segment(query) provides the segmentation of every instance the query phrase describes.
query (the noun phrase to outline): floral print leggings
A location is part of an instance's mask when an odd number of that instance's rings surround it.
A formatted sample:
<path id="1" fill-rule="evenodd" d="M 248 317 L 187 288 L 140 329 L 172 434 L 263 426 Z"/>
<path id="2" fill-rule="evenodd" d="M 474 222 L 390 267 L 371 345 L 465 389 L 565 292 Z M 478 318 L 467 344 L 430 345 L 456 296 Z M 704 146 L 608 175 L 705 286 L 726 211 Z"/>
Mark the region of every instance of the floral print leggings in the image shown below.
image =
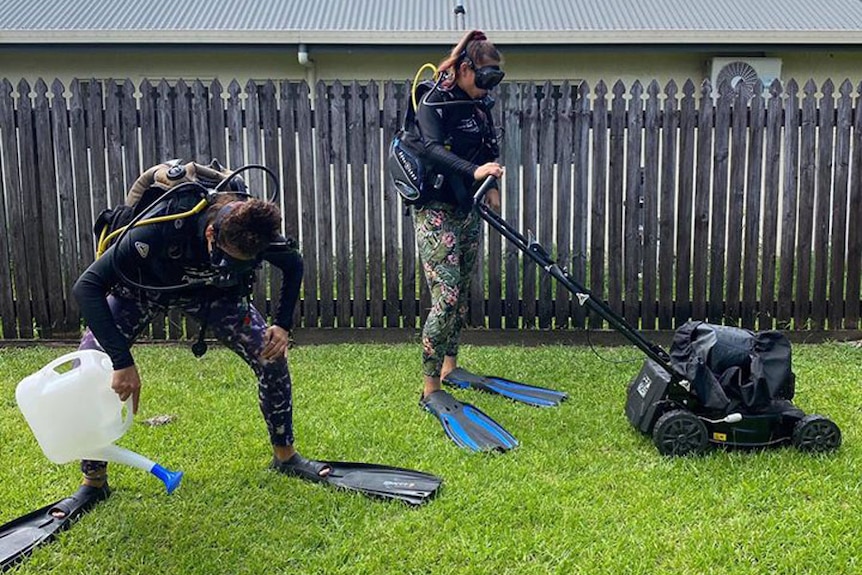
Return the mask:
<path id="1" fill-rule="evenodd" d="M 437 201 L 413 208 L 413 217 L 418 249 L 427 283 L 431 294 L 431 307 L 422 333 L 422 350 L 423 375 L 439 378 L 444 356 L 457 356 L 460 332 L 465 320 L 468 307 L 471 275 L 477 259 L 481 219 L 475 209 L 465 214 L 454 206 Z"/>

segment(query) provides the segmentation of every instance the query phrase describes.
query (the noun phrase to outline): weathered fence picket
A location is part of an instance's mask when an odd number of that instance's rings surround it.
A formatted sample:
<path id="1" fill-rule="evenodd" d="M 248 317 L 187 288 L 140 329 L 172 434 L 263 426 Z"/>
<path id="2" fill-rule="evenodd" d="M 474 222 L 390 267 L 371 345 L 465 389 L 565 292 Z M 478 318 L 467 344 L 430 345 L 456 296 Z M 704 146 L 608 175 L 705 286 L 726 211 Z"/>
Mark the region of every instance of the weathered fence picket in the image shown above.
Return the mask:
<path id="1" fill-rule="evenodd" d="M 800 152 L 800 172 L 799 189 L 796 258 L 797 263 L 796 288 L 794 311 L 794 319 L 796 326 L 801 327 L 806 324 L 811 316 L 812 237 L 814 229 L 814 216 L 817 175 L 817 152 L 816 143 L 817 129 L 816 86 L 812 80 L 805 84 L 802 105 Z"/>
<path id="2" fill-rule="evenodd" d="M 150 166 L 141 166 L 141 153 L 139 149 L 139 129 L 138 106 L 133 83 L 126 79 L 119 91 L 122 99 L 120 111 L 123 160 L 125 179 L 121 192 L 124 198 L 127 189 L 131 186 L 142 170 Z"/>
<path id="3" fill-rule="evenodd" d="M 208 96 L 208 124 L 207 128 L 209 132 L 210 154 L 212 158 L 217 159 L 223 164 L 227 162 L 227 151 L 225 135 L 225 121 L 223 95 L 222 97 L 223 87 L 217 78 L 210 84 Z"/>
<path id="4" fill-rule="evenodd" d="M 538 216 L 537 211 L 538 189 L 539 182 L 537 162 L 539 140 L 539 105 L 536 87 L 533 83 L 528 83 L 521 95 L 522 113 L 521 165 L 523 172 L 523 185 L 520 200 L 523 205 L 523 229 L 537 233 Z M 536 300 L 536 267 L 532 265 L 525 265 L 521 267 L 522 280 L 521 315 L 523 328 L 534 328 L 536 324 L 537 309 Z"/>
<path id="5" fill-rule="evenodd" d="M 366 210 L 366 196 L 365 167 L 367 160 L 364 153 L 365 147 L 365 122 L 362 89 L 357 80 L 350 83 L 347 113 L 347 140 L 345 148 L 349 151 L 350 181 L 350 242 L 349 251 L 352 270 L 352 318 L 354 327 L 368 327 L 368 286 L 367 275 L 369 263 L 366 243 L 367 229 L 370 219 L 376 218 L 377 214 L 369 214 Z"/>
<path id="6" fill-rule="evenodd" d="M 520 151 L 522 143 L 522 102 L 524 94 L 524 86 L 506 84 L 501 87 L 504 110 L 504 130 L 503 157 L 507 166 L 519 166 Z M 520 288 L 520 264 L 522 255 L 510 241 L 504 245 L 505 261 L 505 303 L 504 308 L 506 328 L 516 328 L 520 326 L 521 308 L 519 300 Z M 520 200 L 521 196 L 521 178 L 517 174 L 505 176 L 504 216 L 510 222 L 519 222 L 521 210 Z"/>
<path id="7" fill-rule="evenodd" d="M 5 229 L 8 235 L 5 239 L 9 255 L 8 265 L 11 269 L 11 277 L 5 282 L 11 291 L 13 284 L 14 315 L 7 319 L 4 314 L 3 324 L 5 337 L 10 338 L 16 337 L 15 325 L 17 324 L 17 335 L 28 340 L 34 336 L 31 303 L 32 299 L 30 287 L 35 278 L 29 272 L 29 266 L 36 264 L 36 260 L 28 264 L 27 236 L 25 232 L 28 228 L 22 193 L 17 133 L 15 115 L 15 106 L 12 95 L 13 89 L 10 82 L 5 79 L 0 84 L 0 125 L 2 127 L 3 183 L 8 214 L 8 225 Z"/>
<path id="8" fill-rule="evenodd" d="M 38 219 L 49 224 L 41 227 L 40 232 L 43 257 L 42 263 L 45 283 L 40 286 L 44 291 L 47 300 L 49 323 L 44 329 L 52 338 L 64 331 L 63 279 L 60 249 L 60 223 L 58 215 L 57 185 L 51 129 L 51 118 L 47 94 L 48 88 L 43 80 L 39 79 L 34 87 L 36 92 L 33 109 L 36 144 L 35 176 L 36 194 L 34 198 L 39 205 L 33 207 Z M 60 289 L 48 289 L 55 285 Z"/>
<path id="9" fill-rule="evenodd" d="M 208 163 L 211 157 L 216 157 L 211 152 L 209 141 L 209 120 L 207 112 L 208 103 L 208 99 L 205 87 L 200 80 L 195 80 L 191 86 L 190 108 L 191 118 L 192 142 L 193 151 L 191 157 L 195 162 L 202 163 Z"/>
<path id="10" fill-rule="evenodd" d="M 860 283 L 862 283 L 862 225 L 858 225 L 862 220 L 862 170 L 854 169 L 850 177 L 849 217 L 851 222 L 856 224 L 848 226 L 847 277 L 846 291 L 845 328 L 850 329 L 858 329 L 860 314 Z M 853 115 L 852 158 L 852 167 L 862 166 L 862 97 L 857 97 Z M 862 82 L 856 89 L 856 94 L 862 94 Z"/>
<path id="11" fill-rule="evenodd" d="M 17 202 L 17 198 L 12 197 L 11 193 L 5 189 L 4 185 L 0 185 L 0 277 L 9 279 L 0 283 L 0 326 L 5 334 L 12 336 L 17 334 L 16 316 L 14 304 L 12 273 L 12 250 L 9 244 L 15 238 L 9 235 L 9 230 L 13 225 L 7 225 L 7 197 L 10 203 Z M 9 253 L 9 258 L 1 256 Z"/>
<path id="12" fill-rule="evenodd" d="M 550 82 L 546 82 L 541 89 L 542 96 L 538 103 L 537 130 L 538 134 L 537 157 L 538 169 L 537 173 L 539 190 L 537 194 L 537 208 L 538 226 L 535 232 L 540 243 L 546 246 L 554 246 L 554 226 L 553 209 L 554 201 L 553 186 L 555 163 L 554 151 L 555 143 L 554 133 L 555 113 L 555 103 Z M 551 292 L 553 279 L 547 274 L 540 274 L 538 278 L 539 282 L 537 311 L 539 328 L 546 329 L 551 328 L 552 308 Z"/>
<path id="13" fill-rule="evenodd" d="M 837 108 L 837 122 L 835 154 L 835 170 L 832 226 L 829 239 L 831 260 L 829 287 L 829 329 L 842 329 L 842 317 L 845 312 L 844 288 L 846 259 L 844 246 L 847 239 L 847 220 L 848 181 L 850 162 L 850 142 L 852 119 L 852 84 L 846 79 L 839 88 L 839 96 Z"/>
<path id="14" fill-rule="evenodd" d="M 70 117 L 62 83 L 56 80 L 52 84 L 51 123 L 53 146 L 52 152 L 56 165 L 56 181 L 57 205 L 59 213 L 59 229 L 64 231 L 59 236 L 59 264 L 58 272 L 62 274 L 62 288 L 57 295 L 58 302 L 64 311 L 62 326 L 62 332 L 66 337 L 75 335 L 79 328 L 79 311 L 77 303 L 73 298 L 65 298 L 63 294 L 68 293 L 80 273 L 78 267 L 78 238 L 85 234 L 89 236 L 89 230 L 78 230 L 77 221 L 74 181 L 72 171 L 72 153 L 69 124 Z"/>
<path id="15" fill-rule="evenodd" d="M 661 127 L 662 138 L 661 159 L 661 180 L 660 203 L 658 221 L 658 246 L 669 246 L 675 243 L 675 211 L 676 163 L 679 122 L 677 87 L 672 80 L 665 87 L 666 100 L 664 104 L 663 117 Z M 659 329 L 672 329 L 674 312 L 673 308 L 674 254 L 670 249 L 665 248 L 658 250 L 658 284 L 659 296 L 658 325 Z"/>
<path id="16" fill-rule="evenodd" d="M 748 158 L 748 171 L 746 183 L 744 221 L 745 229 L 742 246 L 742 299 L 741 322 L 743 327 L 753 329 L 756 325 L 756 296 L 758 281 L 757 276 L 760 247 L 763 241 L 760 235 L 760 227 L 762 218 L 761 209 L 763 150 L 765 116 L 764 99 L 757 92 L 751 102 L 750 120 L 751 130 Z"/>
<path id="17" fill-rule="evenodd" d="M 587 174 L 589 169 L 587 163 L 574 164 L 579 151 L 574 142 L 580 142 L 581 147 L 589 145 L 589 132 L 590 118 L 584 118 L 576 136 L 576 113 L 573 107 L 573 99 L 577 96 L 569 82 L 564 82 L 561 88 L 556 117 L 557 132 L 556 143 L 556 162 L 558 166 L 557 181 L 557 214 L 570 214 L 572 199 L 573 165 L 577 165 L 576 171 Z M 571 269 L 573 258 L 572 247 L 573 219 L 566 217 L 556 217 L 556 245 L 557 259 Z M 560 284 L 556 284 L 556 302 L 555 327 L 559 329 L 568 328 L 572 314 L 572 303 L 574 296 Z M 594 207 L 594 215 L 598 210 L 601 214 L 603 226 L 603 202 L 595 202 Z M 585 104 L 577 106 L 578 112 L 583 112 L 588 98 L 580 94 Z M 605 133 L 596 127 L 595 134 L 607 138 Z M 596 194 L 604 194 L 604 188 L 595 187 Z M 584 83 L 581 88 L 588 91 L 588 86 Z M 598 249 L 603 253 L 603 244 Z M 604 161 L 599 153 L 599 161 Z M 581 136 L 581 140 L 573 139 Z M 601 120 L 606 121 L 606 115 Z M 604 241 L 603 234 L 599 234 Z"/>
<path id="18" fill-rule="evenodd" d="M 817 169 L 813 228 L 813 251 L 814 255 L 812 301 L 812 328 L 824 329 L 827 313 L 827 289 L 829 261 L 829 230 L 832 183 L 834 132 L 834 85 L 829 79 L 824 83 L 819 102 L 817 156 Z"/>
<path id="19" fill-rule="evenodd" d="M 713 126 L 715 114 L 711 96 L 712 88 L 703 84 L 700 95 L 700 105 L 698 111 L 697 146 L 694 206 L 693 248 L 692 255 L 693 268 L 692 279 L 692 318 L 707 318 L 707 289 L 708 281 L 710 215 L 709 202 L 712 177 L 712 155 L 714 131 L 703 127 Z"/>
<path id="20" fill-rule="evenodd" d="M 315 88 L 314 112 L 316 164 L 315 200 L 317 204 L 316 238 L 317 242 L 317 261 L 319 277 L 320 327 L 335 327 L 334 297 L 335 279 L 332 268 L 333 253 L 332 248 L 332 229 L 334 225 L 332 214 L 330 172 L 333 161 L 330 140 L 332 136 L 330 105 L 327 86 L 320 81 Z"/>
<path id="21" fill-rule="evenodd" d="M 78 245 L 75 255 L 76 278 L 84 271 L 91 261 L 95 250 L 94 219 L 98 214 L 93 212 L 93 202 L 90 164 L 88 159 L 87 132 L 86 97 L 83 84 L 75 79 L 70 85 L 71 99 L 69 113 L 69 119 L 71 143 L 72 167 L 74 181 L 68 192 L 75 200 L 77 234 L 76 238 Z M 144 157 L 145 165 L 155 164 L 155 153 L 150 158 Z"/>
<path id="22" fill-rule="evenodd" d="M 609 176 L 608 187 L 608 218 L 607 222 L 608 248 L 607 300 L 611 308 L 618 314 L 623 314 L 623 263 L 624 193 L 626 175 L 625 158 L 625 134 L 626 128 L 625 87 L 622 81 L 617 81 L 612 87 L 611 113 L 609 137 L 610 141 L 608 172 Z"/>
<path id="23" fill-rule="evenodd" d="M 656 312 L 655 305 L 657 290 L 657 280 L 656 271 L 658 256 L 657 251 L 659 238 L 658 233 L 659 163 L 661 158 L 659 144 L 659 103 L 658 99 L 659 87 L 657 81 L 653 80 L 647 87 L 647 98 L 644 117 L 643 181 L 641 197 L 642 226 L 641 278 L 642 282 L 641 299 L 641 324 L 643 329 L 652 330 L 656 328 Z"/>
<path id="24" fill-rule="evenodd" d="M 640 82 L 636 80 L 630 91 L 631 97 L 628 104 L 628 116 L 626 140 L 626 174 L 623 204 L 624 210 L 623 248 L 622 255 L 624 259 L 623 270 L 625 319 L 636 327 L 640 327 L 639 319 L 643 316 L 640 304 L 643 236 L 641 204 L 643 197 L 644 176 L 642 165 L 642 150 L 644 119 L 643 110 L 643 88 Z"/>
<path id="25" fill-rule="evenodd" d="M 732 103 L 734 96 L 728 83 L 720 85 L 715 117 L 715 131 L 713 161 L 712 201 L 708 219 L 710 231 L 709 252 L 709 280 L 708 319 L 714 323 L 723 323 L 725 318 L 724 314 L 727 242 L 727 203 L 729 180 L 730 146 L 730 133 L 732 121 Z M 738 266 L 738 261 L 731 264 Z"/>
<path id="26" fill-rule="evenodd" d="M 588 96 L 590 91 L 585 82 L 578 90 L 576 105 L 573 111 L 572 129 L 573 135 L 572 153 L 565 165 L 565 169 L 569 169 L 569 161 L 575 165 L 572 183 L 572 212 L 579 215 L 572 218 L 570 225 L 572 243 L 570 265 L 570 274 L 577 282 L 584 284 L 587 280 L 588 254 L 588 230 L 587 226 L 589 209 L 589 130 L 590 120 Z M 572 325 L 582 329 L 586 324 L 585 308 L 579 303 L 571 307 Z M 573 297 L 573 302 L 578 299 Z"/>
<path id="27" fill-rule="evenodd" d="M 678 195 L 676 217 L 675 279 L 676 293 L 674 300 L 674 325 L 680 325 L 692 316 L 692 234 L 694 215 L 694 161 L 697 144 L 695 130 L 697 123 L 697 113 L 694 95 L 696 89 L 693 81 L 689 80 L 684 83 L 682 91 L 683 95 L 679 107 L 679 163 L 677 167 L 677 191 Z"/>
<path id="28" fill-rule="evenodd" d="M 733 102 L 731 110 L 731 123 L 728 188 L 728 208 L 726 224 L 726 249 L 725 260 L 722 266 L 726 275 L 724 293 L 725 304 L 723 314 L 727 318 L 740 318 L 740 300 L 741 266 L 743 266 L 743 244 L 744 234 L 748 231 L 745 225 L 746 188 L 746 160 L 749 153 L 749 131 L 747 127 L 749 110 L 753 115 L 757 107 L 755 97 L 750 100 L 745 92 L 740 91 L 733 95 Z M 755 131 L 752 120 L 751 139 L 755 139 Z"/>
<path id="29" fill-rule="evenodd" d="M 786 108 L 790 112 L 785 114 L 784 162 L 782 200 L 782 235 L 780 253 L 780 274 L 778 294 L 778 328 L 785 329 L 792 325 L 793 312 L 794 274 L 796 268 L 795 253 L 795 242 L 797 226 L 797 190 L 799 183 L 799 173 L 797 168 L 800 155 L 800 146 L 798 102 L 798 84 L 792 79 L 786 86 L 787 97 Z"/>
<path id="30" fill-rule="evenodd" d="M 391 182 L 387 180 L 382 184 L 385 188 L 383 194 L 383 209 L 384 235 L 383 240 L 385 264 L 385 306 L 386 326 L 394 328 L 400 327 L 401 305 L 402 298 L 400 292 L 400 257 L 398 225 L 402 207 Z M 396 87 L 393 83 L 386 83 L 383 89 L 382 126 L 382 140 L 384 144 L 390 142 L 399 128 L 398 99 Z"/>
<path id="31" fill-rule="evenodd" d="M 348 187 L 348 172 L 346 110 L 345 102 L 349 92 L 336 80 L 330 91 L 329 105 L 331 128 L 330 137 L 324 144 L 329 147 L 330 160 L 333 167 L 332 187 L 330 196 L 334 212 L 332 216 L 334 235 L 336 305 L 337 327 L 350 327 L 351 312 L 350 265 L 350 207 L 350 191 Z"/>
<path id="32" fill-rule="evenodd" d="M 304 305 L 300 307 L 307 326 L 318 327 L 320 315 L 318 279 L 317 220 L 316 193 L 313 158 L 313 137 L 311 100 L 309 87 L 304 83 L 297 88 L 296 102 L 297 134 L 299 145 L 299 186 L 301 209 L 301 234 L 297 237 L 301 242 L 301 250 L 305 269 L 303 277 Z"/>
<path id="33" fill-rule="evenodd" d="M 783 112 L 780 98 L 781 90 L 779 82 L 773 82 L 767 106 L 765 140 L 765 167 L 763 185 L 764 190 L 762 216 L 763 223 L 762 234 L 762 261 L 760 287 L 761 291 L 760 309 L 757 315 L 758 325 L 766 329 L 775 328 L 774 321 L 776 314 L 774 309 L 775 297 L 776 272 L 780 190 L 779 186 L 781 170 L 781 121 Z"/>
<path id="34" fill-rule="evenodd" d="M 24 226 L 22 231 L 28 262 L 27 266 L 30 282 L 30 295 L 34 318 L 39 328 L 39 335 L 43 337 L 51 337 L 53 333 L 46 291 L 48 284 L 44 269 L 45 251 L 42 226 L 34 226 L 30 222 L 41 222 L 40 197 L 36 173 L 37 165 L 35 114 L 30 97 L 30 85 L 23 79 L 18 85 L 17 91 L 19 95 L 18 106 L 19 154 L 21 179 L 20 184 L 20 200 L 23 205 Z M 55 224 L 50 220 L 49 226 Z M 8 128 L 13 129 L 14 124 Z"/>

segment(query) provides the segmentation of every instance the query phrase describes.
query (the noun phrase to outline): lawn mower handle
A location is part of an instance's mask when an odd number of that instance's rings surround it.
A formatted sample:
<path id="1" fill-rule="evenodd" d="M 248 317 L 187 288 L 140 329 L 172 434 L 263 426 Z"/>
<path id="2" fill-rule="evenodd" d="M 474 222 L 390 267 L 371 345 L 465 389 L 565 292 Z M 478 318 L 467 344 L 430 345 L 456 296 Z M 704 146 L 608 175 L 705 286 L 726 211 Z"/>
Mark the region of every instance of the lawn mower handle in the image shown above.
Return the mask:
<path id="1" fill-rule="evenodd" d="M 482 201 L 489 190 L 496 187 L 497 182 L 495 176 L 488 176 L 474 195 L 474 202 L 481 218 L 496 230 L 545 271 L 568 289 L 576 297 L 579 304 L 589 308 L 608 322 L 610 326 L 619 332 L 649 357 L 670 373 L 682 378 L 670 364 L 670 356 L 663 348 L 647 340 L 642 333 L 630 324 L 602 299 L 594 297 L 590 291 L 578 283 L 563 266 L 559 265 L 531 233 L 526 237 Z"/>
<path id="2" fill-rule="evenodd" d="M 475 193 L 473 198 L 474 204 L 478 205 L 481 204 L 484 198 L 488 191 L 497 187 L 497 180 L 495 176 L 489 174 L 484 180 L 481 185 Z"/>

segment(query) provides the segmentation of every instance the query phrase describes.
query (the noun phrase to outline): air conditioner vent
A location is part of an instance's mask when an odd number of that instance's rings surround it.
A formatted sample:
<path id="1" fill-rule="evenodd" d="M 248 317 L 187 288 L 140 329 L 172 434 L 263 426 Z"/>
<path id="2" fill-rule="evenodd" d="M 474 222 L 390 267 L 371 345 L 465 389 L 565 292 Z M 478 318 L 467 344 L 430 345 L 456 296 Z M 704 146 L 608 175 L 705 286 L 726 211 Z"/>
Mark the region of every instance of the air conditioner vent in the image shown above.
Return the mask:
<path id="1" fill-rule="evenodd" d="M 752 96 L 758 80 L 762 83 L 764 92 L 768 93 L 769 88 L 775 79 L 780 79 L 781 73 L 781 58 L 756 58 L 740 57 L 736 58 L 718 57 L 712 59 L 710 64 L 710 79 L 713 90 L 713 96 L 717 96 L 720 88 L 725 82 L 733 89 L 739 88 L 745 91 L 746 96 Z"/>

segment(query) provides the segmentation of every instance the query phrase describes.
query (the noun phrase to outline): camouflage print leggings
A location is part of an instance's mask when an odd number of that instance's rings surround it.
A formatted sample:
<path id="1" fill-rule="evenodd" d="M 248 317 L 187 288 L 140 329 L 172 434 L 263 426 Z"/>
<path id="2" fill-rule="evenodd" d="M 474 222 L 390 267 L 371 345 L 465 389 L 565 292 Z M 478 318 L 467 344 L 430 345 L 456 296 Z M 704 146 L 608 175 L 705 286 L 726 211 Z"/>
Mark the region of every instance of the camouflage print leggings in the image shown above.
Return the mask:
<path id="1" fill-rule="evenodd" d="M 466 214 L 447 204 L 434 202 L 413 209 L 413 216 L 417 243 L 426 279 L 431 295 L 431 308 L 423 330 L 423 375 L 439 378 L 444 356 L 457 356 L 460 332 L 467 314 L 471 276 L 477 257 L 481 221 L 475 209 Z"/>
<path id="2" fill-rule="evenodd" d="M 207 324 L 217 339 L 237 354 L 251 367 L 258 379 L 258 393 L 259 405 L 268 429 L 271 443 L 278 446 L 293 444 L 291 381 L 286 358 L 266 362 L 260 359 L 259 354 L 264 347 L 263 340 L 267 325 L 260 313 L 252 306 L 245 308 L 240 299 L 230 297 L 212 301 L 208 306 L 198 302 L 177 306 L 188 315 L 201 322 L 206 314 Z M 157 313 L 165 311 L 164 306 L 150 301 L 125 298 L 110 295 L 108 302 L 118 328 L 130 343 L 136 339 Z M 92 461 L 81 461 L 81 469 L 87 475 L 95 477 L 103 474 L 107 463 Z M 102 349 L 88 328 L 83 336 L 79 349 Z M 246 325 L 246 308 L 250 322 Z"/>

